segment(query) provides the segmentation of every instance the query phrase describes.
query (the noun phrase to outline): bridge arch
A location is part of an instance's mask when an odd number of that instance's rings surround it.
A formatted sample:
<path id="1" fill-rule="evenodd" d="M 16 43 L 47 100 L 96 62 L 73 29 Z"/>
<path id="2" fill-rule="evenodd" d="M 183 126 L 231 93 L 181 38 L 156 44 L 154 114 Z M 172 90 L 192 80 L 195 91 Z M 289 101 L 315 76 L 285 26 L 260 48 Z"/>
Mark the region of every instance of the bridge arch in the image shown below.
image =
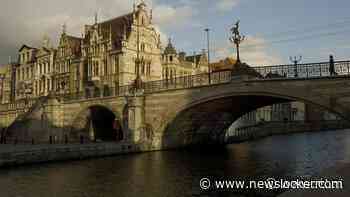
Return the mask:
<path id="1" fill-rule="evenodd" d="M 125 133 L 124 132 L 122 118 L 119 114 L 110 107 L 105 105 L 98 104 L 94 104 L 86 107 L 77 114 L 73 119 L 70 130 L 69 136 L 73 139 L 78 140 L 82 135 L 86 139 L 92 141 L 123 141 Z"/>
<path id="2" fill-rule="evenodd" d="M 185 95 L 188 99 L 180 103 L 176 106 L 176 110 L 170 110 L 166 116 L 164 124 L 160 126 L 164 132 L 161 141 L 164 148 L 182 145 L 188 145 L 194 143 L 204 143 L 219 142 L 224 141 L 225 133 L 235 120 L 247 113 L 262 107 L 285 102 L 298 101 L 305 103 L 314 105 L 338 115 L 346 119 L 346 114 L 341 110 L 342 106 L 335 103 L 330 102 L 329 97 L 325 97 L 321 95 L 316 95 L 316 99 L 303 92 L 290 92 L 295 94 L 286 94 L 282 87 L 273 91 L 255 91 L 249 91 L 249 86 L 246 91 L 235 90 L 231 87 L 224 91 L 219 91 L 208 87 L 195 96 L 190 94 Z"/>

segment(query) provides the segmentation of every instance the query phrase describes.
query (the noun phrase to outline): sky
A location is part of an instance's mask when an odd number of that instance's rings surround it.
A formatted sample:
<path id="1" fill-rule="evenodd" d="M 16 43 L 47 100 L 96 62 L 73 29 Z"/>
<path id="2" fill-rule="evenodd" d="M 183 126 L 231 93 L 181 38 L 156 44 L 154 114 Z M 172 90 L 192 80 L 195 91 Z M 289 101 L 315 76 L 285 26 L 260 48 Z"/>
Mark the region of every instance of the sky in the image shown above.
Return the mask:
<path id="1" fill-rule="evenodd" d="M 229 30 L 238 19 L 241 21 L 240 28 L 242 34 L 247 37 L 241 46 L 241 57 L 243 61 L 253 66 L 260 66 L 290 63 L 289 56 L 303 56 L 302 63 L 327 61 L 330 54 L 334 55 L 335 60 L 350 60 L 350 17 L 349 12 L 350 0 L 200 0 L 145 0 L 149 9 L 153 9 L 154 23 L 162 36 L 163 46 L 166 46 L 169 36 L 178 51 L 184 51 L 188 54 L 198 53 L 207 48 L 205 28 L 210 28 L 210 45 L 212 61 L 217 61 L 226 57 L 236 55 L 233 46 L 229 41 Z M 82 35 L 84 24 L 93 24 L 95 11 L 100 22 L 132 11 L 133 3 L 139 0 L 19 0 L 1 0 L 0 15 L 0 64 L 8 63 L 10 55 L 13 61 L 17 58 L 17 52 L 23 43 L 35 47 L 40 47 L 44 36 L 49 36 L 53 45 L 57 45 L 59 36 L 62 31 L 62 25 L 66 24 L 68 33 L 77 36 Z"/>

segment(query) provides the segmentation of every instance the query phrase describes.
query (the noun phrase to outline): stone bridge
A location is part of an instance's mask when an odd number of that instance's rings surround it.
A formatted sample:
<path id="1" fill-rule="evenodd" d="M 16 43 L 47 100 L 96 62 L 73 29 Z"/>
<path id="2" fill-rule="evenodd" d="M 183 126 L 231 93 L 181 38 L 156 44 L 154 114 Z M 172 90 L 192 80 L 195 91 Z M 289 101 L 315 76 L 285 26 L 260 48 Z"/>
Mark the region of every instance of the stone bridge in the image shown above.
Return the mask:
<path id="1" fill-rule="evenodd" d="M 11 137 L 20 137 L 24 139 L 35 136 L 38 140 L 46 141 L 51 135 L 61 139 L 68 135 L 70 139 L 79 139 L 79 135 L 91 139 L 109 140 L 116 139 L 137 143 L 146 144 L 151 149 L 163 149 L 201 143 L 224 143 L 225 132 L 234 121 L 246 113 L 261 107 L 283 102 L 298 101 L 315 105 L 337 114 L 345 119 L 350 121 L 350 81 L 348 76 L 332 76 L 305 78 L 273 78 L 265 79 L 249 75 L 231 76 L 231 71 L 213 74 L 210 84 L 196 78 L 182 79 L 166 85 L 158 83 L 146 84 L 142 89 L 135 92 L 106 97 L 69 99 L 52 96 L 32 104 L 27 108 L 23 105 L 1 106 L 0 112 L 1 126 L 8 127 L 7 135 Z"/>

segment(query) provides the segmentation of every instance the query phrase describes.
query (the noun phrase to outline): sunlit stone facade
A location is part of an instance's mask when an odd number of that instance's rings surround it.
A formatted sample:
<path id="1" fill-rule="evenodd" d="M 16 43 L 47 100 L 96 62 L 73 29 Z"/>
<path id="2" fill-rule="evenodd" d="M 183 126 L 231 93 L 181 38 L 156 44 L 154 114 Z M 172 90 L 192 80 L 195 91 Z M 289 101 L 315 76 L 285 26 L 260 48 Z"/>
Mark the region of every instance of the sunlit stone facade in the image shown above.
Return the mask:
<path id="1" fill-rule="evenodd" d="M 57 48 L 52 47 L 47 36 L 43 41 L 42 46 L 37 48 L 25 45 L 20 48 L 18 62 L 11 69 L 15 74 L 13 87 L 14 93 L 14 100 L 22 99 L 35 98 L 48 95 L 50 93 L 61 94 L 76 93 L 88 95 L 100 95 L 105 94 L 119 86 L 131 85 L 135 80 L 138 68 L 143 82 L 159 80 L 207 72 L 207 57 L 203 54 L 185 57 L 184 53 L 177 54 L 175 50 L 169 52 L 169 47 L 174 48 L 170 42 L 166 50 L 162 48 L 160 34 L 156 29 L 152 20 L 152 12 L 148 9 L 146 4 L 142 2 L 138 6 L 134 6 L 133 11 L 125 15 L 121 16 L 105 21 L 99 22 L 96 14 L 94 24 L 84 25 L 84 32 L 81 37 L 69 35 L 64 24 Z M 137 68 L 137 58 L 140 62 Z"/>

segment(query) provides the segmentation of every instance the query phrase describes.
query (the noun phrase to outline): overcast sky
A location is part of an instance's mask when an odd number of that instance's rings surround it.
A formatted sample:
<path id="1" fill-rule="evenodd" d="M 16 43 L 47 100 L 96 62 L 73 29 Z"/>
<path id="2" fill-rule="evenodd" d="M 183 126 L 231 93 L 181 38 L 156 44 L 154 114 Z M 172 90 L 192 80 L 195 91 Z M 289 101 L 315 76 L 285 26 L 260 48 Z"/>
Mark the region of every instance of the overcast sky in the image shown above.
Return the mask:
<path id="1" fill-rule="evenodd" d="M 230 27 L 237 19 L 241 19 L 241 32 L 248 37 L 242 45 L 242 59 L 250 65 L 268 65 L 289 63 L 289 56 L 303 55 L 303 62 L 310 62 L 327 61 L 329 54 L 334 54 L 336 60 L 350 59 L 350 17 L 349 12 L 350 0 L 202 0 L 146 0 L 148 7 L 153 9 L 155 23 L 162 33 L 164 42 L 171 36 L 178 51 L 183 50 L 191 54 L 206 47 L 206 38 L 203 29 L 207 27 L 211 28 L 211 46 L 214 60 L 233 55 L 232 45 L 228 41 Z M 50 37 L 53 44 L 57 44 L 63 23 L 67 23 L 67 32 L 74 35 L 81 35 L 84 24 L 92 24 L 95 12 L 99 12 L 99 20 L 106 20 L 132 11 L 133 0 L 14 0 L 1 0 L 0 13 L 0 64 L 8 62 L 9 56 L 17 59 L 17 51 L 22 44 L 27 44 L 36 47 L 40 47 L 42 38 L 46 35 Z"/>

